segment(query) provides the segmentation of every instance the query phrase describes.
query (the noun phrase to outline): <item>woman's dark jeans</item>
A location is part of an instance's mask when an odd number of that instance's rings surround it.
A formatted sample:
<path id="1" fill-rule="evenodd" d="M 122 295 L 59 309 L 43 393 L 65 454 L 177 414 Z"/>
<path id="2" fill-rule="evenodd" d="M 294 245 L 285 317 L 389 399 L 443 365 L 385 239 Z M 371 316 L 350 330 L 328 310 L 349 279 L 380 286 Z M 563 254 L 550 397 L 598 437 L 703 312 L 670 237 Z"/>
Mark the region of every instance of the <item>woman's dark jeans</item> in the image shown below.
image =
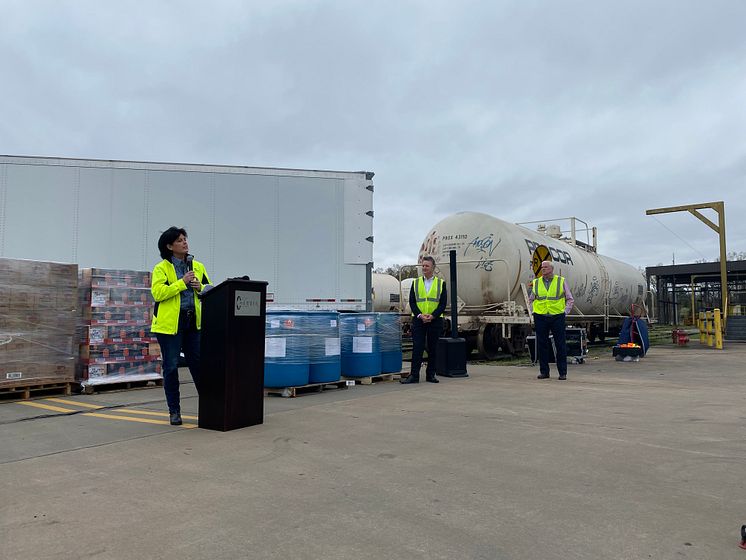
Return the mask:
<path id="1" fill-rule="evenodd" d="M 163 367 L 164 389 L 168 406 L 170 412 L 180 412 L 180 399 L 178 369 L 180 351 L 183 352 L 197 391 L 199 392 L 200 366 L 200 331 L 193 326 L 182 328 L 174 335 L 155 333 L 161 349 Z"/>

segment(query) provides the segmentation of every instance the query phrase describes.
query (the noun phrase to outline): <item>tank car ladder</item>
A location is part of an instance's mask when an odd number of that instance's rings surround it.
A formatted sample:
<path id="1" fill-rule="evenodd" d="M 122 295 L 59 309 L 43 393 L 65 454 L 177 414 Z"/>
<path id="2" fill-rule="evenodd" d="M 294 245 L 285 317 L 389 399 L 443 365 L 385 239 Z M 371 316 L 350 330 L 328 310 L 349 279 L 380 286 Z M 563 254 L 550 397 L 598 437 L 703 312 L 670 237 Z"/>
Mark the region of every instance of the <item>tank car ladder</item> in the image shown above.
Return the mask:
<path id="1" fill-rule="evenodd" d="M 533 327 L 534 322 L 533 318 L 532 307 L 529 301 L 529 296 L 526 284 L 521 281 L 521 286 L 522 292 L 526 306 L 526 310 L 528 314 L 529 318 L 529 324 Z"/>

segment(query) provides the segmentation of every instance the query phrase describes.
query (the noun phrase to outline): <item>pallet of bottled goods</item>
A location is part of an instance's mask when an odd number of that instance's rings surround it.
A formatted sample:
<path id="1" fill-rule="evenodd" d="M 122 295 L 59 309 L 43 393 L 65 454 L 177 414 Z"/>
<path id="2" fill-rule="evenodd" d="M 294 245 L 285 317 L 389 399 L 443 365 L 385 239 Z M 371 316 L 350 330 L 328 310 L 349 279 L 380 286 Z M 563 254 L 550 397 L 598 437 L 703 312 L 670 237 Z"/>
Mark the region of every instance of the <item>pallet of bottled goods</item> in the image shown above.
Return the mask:
<path id="1" fill-rule="evenodd" d="M 79 328 L 79 359 L 77 378 L 83 388 L 104 385 L 162 380 L 160 354 L 156 338 L 150 332 L 153 302 L 150 290 L 150 272 L 93 268 L 87 268 L 80 271 L 79 280 L 79 302 L 81 310 Z"/>

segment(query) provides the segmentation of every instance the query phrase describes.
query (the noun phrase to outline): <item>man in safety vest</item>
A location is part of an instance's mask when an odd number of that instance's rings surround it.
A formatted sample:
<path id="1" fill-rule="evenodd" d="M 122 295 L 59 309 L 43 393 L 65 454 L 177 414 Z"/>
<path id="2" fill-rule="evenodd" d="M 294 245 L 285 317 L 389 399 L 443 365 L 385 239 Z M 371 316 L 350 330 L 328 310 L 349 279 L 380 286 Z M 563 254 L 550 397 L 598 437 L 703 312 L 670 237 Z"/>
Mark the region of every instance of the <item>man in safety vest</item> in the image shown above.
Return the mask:
<path id="1" fill-rule="evenodd" d="M 541 263 L 540 276 L 532 280 L 529 301 L 532 306 L 536 335 L 538 360 L 540 368 L 538 379 L 549 379 L 549 333 L 553 334 L 556 354 L 556 362 L 560 380 L 565 380 L 567 373 L 567 358 L 565 328 L 566 323 L 565 319 L 573 307 L 574 300 L 564 277 L 555 274 L 553 265 L 549 260 Z"/>
<path id="2" fill-rule="evenodd" d="M 434 275 L 435 262 L 432 257 L 428 256 L 422 258 L 421 266 L 424 275 L 417 278 L 410 289 L 409 301 L 413 316 L 412 323 L 412 334 L 413 346 L 410 375 L 400 382 L 406 384 L 419 382 L 420 370 L 423 359 L 423 353 L 426 345 L 428 354 L 428 361 L 426 369 L 426 381 L 433 383 L 439 382 L 436 376 L 436 354 L 438 341 L 443 331 L 443 321 L 442 314 L 446 308 L 447 296 L 445 282 Z"/>

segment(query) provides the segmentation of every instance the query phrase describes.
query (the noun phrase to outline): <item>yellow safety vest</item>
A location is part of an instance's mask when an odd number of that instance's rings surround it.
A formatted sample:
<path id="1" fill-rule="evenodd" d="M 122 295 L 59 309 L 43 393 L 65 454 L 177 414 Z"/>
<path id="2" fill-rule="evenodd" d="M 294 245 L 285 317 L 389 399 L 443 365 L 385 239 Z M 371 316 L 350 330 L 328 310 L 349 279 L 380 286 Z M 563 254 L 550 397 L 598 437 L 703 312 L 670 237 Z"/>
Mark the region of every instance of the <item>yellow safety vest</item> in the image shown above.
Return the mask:
<path id="1" fill-rule="evenodd" d="M 151 292 L 155 301 L 151 329 L 151 333 L 177 334 L 181 302 L 180 293 L 188 288 L 182 279 L 178 279 L 176 273 L 174 265 L 168 260 L 164 259 L 156 265 L 153 271 L 151 281 Z M 192 266 L 196 279 L 199 280 L 201 286 L 210 283 L 203 264 L 194 260 Z M 194 298 L 196 322 L 197 329 L 201 329 L 201 302 L 195 293 Z"/>
<path id="2" fill-rule="evenodd" d="M 548 288 L 547 288 L 542 278 L 534 278 L 532 286 L 534 296 L 533 307 L 533 313 L 549 315 L 558 315 L 564 313 L 566 304 L 564 288 L 564 278 L 555 274 Z"/>
<path id="3" fill-rule="evenodd" d="M 428 292 L 425 289 L 424 277 L 418 277 L 415 283 L 415 296 L 417 305 L 422 314 L 431 314 L 438 306 L 442 290 L 442 280 L 435 276 Z"/>

